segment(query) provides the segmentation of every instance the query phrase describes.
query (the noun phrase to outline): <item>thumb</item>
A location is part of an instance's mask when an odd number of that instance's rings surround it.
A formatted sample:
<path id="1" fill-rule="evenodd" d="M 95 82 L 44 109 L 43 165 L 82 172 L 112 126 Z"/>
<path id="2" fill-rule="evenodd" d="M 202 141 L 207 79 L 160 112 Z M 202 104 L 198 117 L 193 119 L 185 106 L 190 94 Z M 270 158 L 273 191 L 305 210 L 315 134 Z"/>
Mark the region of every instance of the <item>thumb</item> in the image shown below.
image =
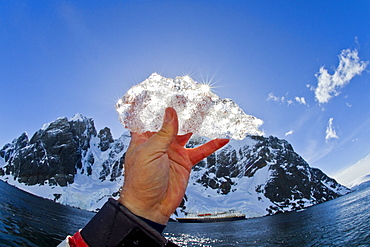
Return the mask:
<path id="1" fill-rule="evenodd" d="M 153 142 L 156 147 L 160 149 L 164 149 L 166 150 L 171 144 L 174 139 L 177 135 L 178 131 L 178 117 L 176 112 L 172 107 L 168 107 L 165 111 L 164 118 L 161 129 L 148 140 L 148 141 Z"/>

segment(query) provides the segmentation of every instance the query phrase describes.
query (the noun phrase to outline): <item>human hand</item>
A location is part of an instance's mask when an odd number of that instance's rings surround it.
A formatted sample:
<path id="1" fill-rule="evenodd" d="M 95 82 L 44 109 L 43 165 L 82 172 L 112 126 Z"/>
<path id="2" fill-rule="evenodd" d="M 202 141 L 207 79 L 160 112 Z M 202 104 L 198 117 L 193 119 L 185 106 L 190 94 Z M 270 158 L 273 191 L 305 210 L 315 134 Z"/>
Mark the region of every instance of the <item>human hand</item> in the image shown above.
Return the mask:
<path id="1" fill-rule="evenodd" d="M 157 132 L 131 133 L 131 141 L 126 153 L 124 183 L 119 200 L 119 202 L 135 214 L 161 224 L 166 224 L 170 217 L 181 202 L 187 186 L 191 170 L 194 165 L 228 143 L 229 139 L 215 139 L 195 148 L 189 149 L 184 147 L 192 134 L 178 135 L 178 119 L 176 111 L 172 108 L 166 108 L 164 119 L 161 129 Z"/>

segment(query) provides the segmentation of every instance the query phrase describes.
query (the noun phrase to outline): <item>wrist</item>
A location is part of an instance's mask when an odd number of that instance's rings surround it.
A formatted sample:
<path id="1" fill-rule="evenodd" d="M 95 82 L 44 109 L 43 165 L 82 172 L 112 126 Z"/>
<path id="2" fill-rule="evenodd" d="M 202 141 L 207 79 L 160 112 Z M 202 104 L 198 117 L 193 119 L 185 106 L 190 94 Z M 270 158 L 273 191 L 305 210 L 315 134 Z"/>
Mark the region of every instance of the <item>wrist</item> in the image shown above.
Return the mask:
<path id="1" fill-rule="evenodd" d="M 91 247 L 110 246 L 133 246 L 133 243 L 139 243 L 138 246 L 166 246 L 167 241 L 156 228 L 154 228 L 117 201 L 111 198 L 89 222 L 81 231 L 81 235 L 84 241 Z"/>
<path id="2" fill-rule="evenodd" d="M 119 199 L 118 198 L 119 203 L 126 207 L 129 210 L 134 214 L 138 216 L 149 220 L 162 225 L 166 225 L 170 217 L 170 215 L 164 215 L 159 208 L 159 207 L 154 206 L 150 206 L 146 203 L 141 201 L 122 194 L 121 195 Z"/>

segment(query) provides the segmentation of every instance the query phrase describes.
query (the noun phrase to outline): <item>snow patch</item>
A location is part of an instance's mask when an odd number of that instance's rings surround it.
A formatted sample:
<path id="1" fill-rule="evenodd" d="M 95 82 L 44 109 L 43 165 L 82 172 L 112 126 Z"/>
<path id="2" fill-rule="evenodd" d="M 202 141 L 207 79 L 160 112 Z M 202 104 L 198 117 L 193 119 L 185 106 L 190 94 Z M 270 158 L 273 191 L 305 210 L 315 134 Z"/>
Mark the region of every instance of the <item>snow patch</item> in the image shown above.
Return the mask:
<path id="1" fill-rule="evenodd" d="M 207 188 L 200 184 L 195 182 L 193 175 L 190 180 L 189 185 L 186 191 L 186 195 L 188 199 L 185 204 L 186 208 L 186 213 L 222 212 L 223 211 L 227 211 L 233 209 L 240 211 L 245 214 L 247 218 L 258 217 L 267 215 L 266 207 L 267 208 L 274 205 L 268 198 L 266 198 L 262 192 L 257 192 L 255 188 L 264 186 L 269 176 L 268 166 L 267 166 L 258 170 L 253 177 L 243 177 L 237 180 L 237 188 L 234 192 L 224 195 L 217 193 L 217 190 Z"/>
<path id="2" fill-rule="evenodd" d="M 1 179 L 5 182 L 29 193 L 48 199 L 55 201 L 62 204 L 91 211 L 96 211 L 100 209 L 109 197 L 114 197 L 111 195 L 118 191 L 123 182 L 123 177 L 113 182 L 109 181 L 95 181 L 85 175 L 76 174 L 75 181 L 73 184 L 65 187 L 46 185 L 38 185 L 28 186 L 23 183 L 20 183 L 12 177 L 9 176 Z M 118 198 L 117 194 L 116 198 Z"/>
<path id="3" fill-rule="evenodd" d="M 76 114 L 71 118 L 70 117 L 69 121 L 78 122 L 82 122 L 86 120 L 84 119 L 88 118 L 83 115 L 79 113 L 78 113 Z"/>

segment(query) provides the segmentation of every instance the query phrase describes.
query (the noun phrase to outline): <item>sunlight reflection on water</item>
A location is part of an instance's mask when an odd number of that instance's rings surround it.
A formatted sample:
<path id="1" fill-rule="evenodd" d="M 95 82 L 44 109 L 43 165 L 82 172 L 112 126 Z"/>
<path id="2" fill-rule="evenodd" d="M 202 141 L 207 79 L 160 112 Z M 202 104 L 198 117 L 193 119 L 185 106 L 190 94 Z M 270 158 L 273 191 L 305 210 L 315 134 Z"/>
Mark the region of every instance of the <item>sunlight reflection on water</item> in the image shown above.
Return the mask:
<path id="1" fill-rule="evenodd" d="M 220 244 L 225 242 L 225 240 L 221 240 L 209 238 L 204 236 L 196 236 L 188 234 L 182 234 L 164 233 L 164 236 L 171 241 L 176 244 L 180 246 L 201 246 L 208 247 L 215 246 L 215 243 Z"/>

